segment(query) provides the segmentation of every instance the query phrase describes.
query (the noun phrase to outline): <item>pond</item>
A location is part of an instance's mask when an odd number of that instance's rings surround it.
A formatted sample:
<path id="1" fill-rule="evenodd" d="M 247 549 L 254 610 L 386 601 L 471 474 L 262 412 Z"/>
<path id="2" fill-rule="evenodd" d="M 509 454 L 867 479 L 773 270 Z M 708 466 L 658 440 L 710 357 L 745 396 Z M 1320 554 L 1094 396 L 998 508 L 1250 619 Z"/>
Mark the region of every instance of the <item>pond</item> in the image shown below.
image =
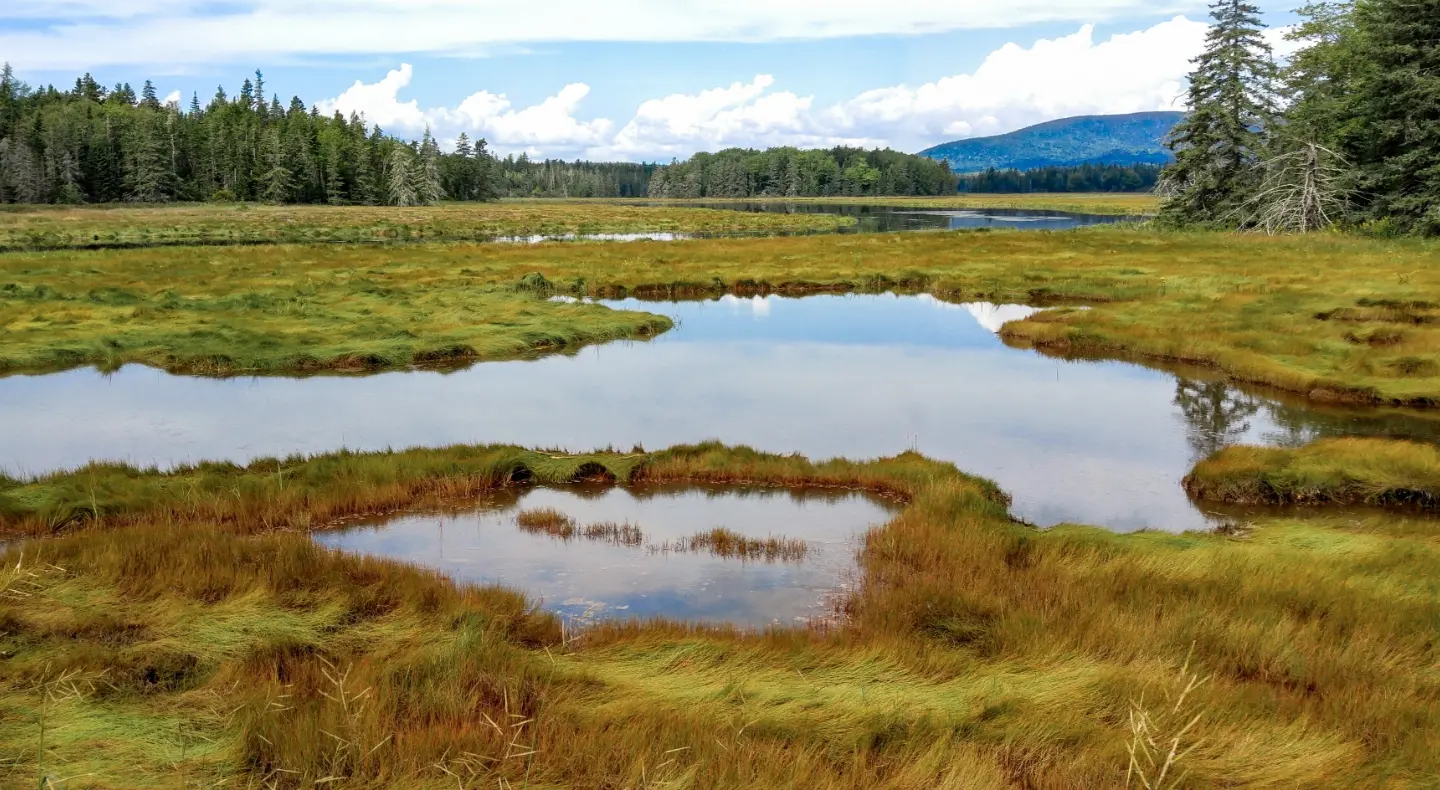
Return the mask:
<path id="1" fill-rule="evenodd" d="M 956 209 L 913 207 L 890 204 L 795 202 L 757 200 L 753 201 L 705 201 L 684 203 L 689 207 L 729 210 L 756 213 L 821 214 L 837 215 L 854 218 L 856 224 L 840 229 L 840 233 L 874 233 L 990 229 L 1035 230 L 1067 230 L 1088 226 L 1140 221 L 1144 218 L 1044 210 L 993 208 Z"/>
<path id="2" fill-rule="evenodd" d="M 833 616 L 841 598 L 859 576 L 856 557 L 864 532 L 891 519 L 895 507 L 884 501 L 852 493 L 732 489 L 688 486 L 604 487 L 569 486 L 500 492 L 457 511 L 408 514 L 316 534 L 315 539 L 327 546 L 416 563 L 439 570 L 460 581 L 502 584 L 581 624 L 607 618 L 666 618 L 752 627 L 822 621 Z M 776 537 L 795 549 L 782 556 L 754 551 L 747 557 L 692 539 L 719 528 L 759 542 Z M 576 534 L 568 539 L 521 527 L 519 516 L 553 510 L 574 522 Z M 610 525 L 628 528 L 626 539 L 616 539 Z"/>
<path id="3" fill-rule="evenodd" d="M 1256 394 L 1194 372 L 1168 372 L 1115 361 L 1063 360 L 1007 346 L 994 334 L 1004 322 L 1034 311 L 1020 305 L 952 304 L 927 296 L 855 295 L 799 298 L 764 297 L 685 302 L 609 301 L 612 306 L 669 314 L 679 326 L 651 341 L 613 343 L 533 360 L 483 363 L 456 372 L 400 371 L 361 377 L 186 378 L 135 365 L 107 374 L 91 369 L 0 379 L 0 465 L 22 475 L 73 467 L 95 458 L 145 465 L 325 452 L 494 442 L 585 451 L 609 446 L 659 448 L 709 439 L 809 457 L 873 458 L 914 449 L 995 481 L 1014 497 L 1014 514 L 1041 527 L 1077 521 L 1120 531 L 1203 529 L 1212 523 L 1186 496 L 1178 483 L 1197 459 L 1231 443 L 1299 444 L 1322 435 L 1355 434 L 1437 439 L 1440 420 L 1425 413 L 1322 407 Z"/>

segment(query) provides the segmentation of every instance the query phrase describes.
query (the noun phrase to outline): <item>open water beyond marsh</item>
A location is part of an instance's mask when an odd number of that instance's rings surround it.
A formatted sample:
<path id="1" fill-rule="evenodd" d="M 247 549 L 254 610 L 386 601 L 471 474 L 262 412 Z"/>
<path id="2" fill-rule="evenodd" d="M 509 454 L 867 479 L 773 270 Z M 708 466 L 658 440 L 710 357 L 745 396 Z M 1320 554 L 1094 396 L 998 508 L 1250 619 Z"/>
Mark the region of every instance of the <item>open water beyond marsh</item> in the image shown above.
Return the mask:
<path id="1" fill-rule="evenodd" d="M 927 296 L 853 295 L 682 302 L 608 302 L 615 307 L 669 314 L 678 326 L 652 341 L 612 343 L 534 360 L 481 363 L 457 372 L 401 371 L 358 377 L 187 378 L 133 365 L 107 375 L 93 369 L 0 378 L 0 462 L 10 473 L 37 474 L 100 459 L 163 466 L 202 460 L 246 461 L 255 457 L 467 443 L 504 443 L 585 451 L 604 447 L 656 449 L 709 439 L 812 457 L 872 458 L 914 449 L 999 483 L 1014 498 L 1014 515 L 1041 526 L 1078 521 L 1119 531 L 1203 529 L 1213 522 L 1184 495 L 1179 482 L 1196 460 L 1229 443 L 1298 444 L 1326 434 L 1384 435 L 1436 440 L 1440 421 L 1409 412 L 1317 408 L 1258 396 L 1217 381 L 1116 362 L 1065 361 L 1006 346 L 995 333 L 1004 321 L 1030 314 L 1029 306 L 946 303 Z"/>

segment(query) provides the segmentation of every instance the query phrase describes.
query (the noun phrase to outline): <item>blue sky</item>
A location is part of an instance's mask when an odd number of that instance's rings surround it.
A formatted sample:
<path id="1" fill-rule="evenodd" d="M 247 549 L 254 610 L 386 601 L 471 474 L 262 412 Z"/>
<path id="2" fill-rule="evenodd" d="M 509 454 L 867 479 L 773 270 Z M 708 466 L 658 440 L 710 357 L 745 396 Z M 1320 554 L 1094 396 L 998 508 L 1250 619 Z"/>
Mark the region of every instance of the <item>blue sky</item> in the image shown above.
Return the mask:
<path id="1" fill-rule="evenodd" d="M 182 0 L 7 0 L 0 9 L 0 54 L 30 83 L 67 85 L 84 70 L 107 84 L 153 79 L 162 95 L 210 97 L 219 83 L 230 92 L 256 67 L 284 103 L 294 94 L 324 110 L 359 111 L 394 133 L 413 136 L 429 126 L 444 142 L 464 131 L 503 151 L 545 156 L 658 160 L 731 145 L 889 145 L 909 151 L 951 139 L 1002 132 L 1064 115 L 1177 108 L 1187 64 L 1203 42 L 1205 4 L 1187 0 L 649 0 L 494 2 L 490 0 L 243 0 L 200 4 Z M 1288 24 L 1290 2 L 1261 3 L 1271 25 Z"/>

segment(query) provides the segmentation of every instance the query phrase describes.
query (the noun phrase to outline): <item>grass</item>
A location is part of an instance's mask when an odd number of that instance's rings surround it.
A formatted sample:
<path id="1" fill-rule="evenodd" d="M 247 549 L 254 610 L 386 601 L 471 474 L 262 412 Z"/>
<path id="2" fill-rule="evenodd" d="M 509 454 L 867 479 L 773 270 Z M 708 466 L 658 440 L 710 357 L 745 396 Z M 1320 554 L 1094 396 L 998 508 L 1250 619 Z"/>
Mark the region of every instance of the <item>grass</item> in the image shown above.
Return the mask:
<path id="1" fill-rule="evenodd" d="M 1299 448 L 1269 448 L 1245 446 L 1228 447 L 1198 464 L 1184 482 L 1187 491 L 1197 499 L 1248 504 L 1415 504 L 1427 507 L 1440 507 L 1440 452 L 1435 445 L 1382 439 L 1341 438 L 1321 440 Z"/>
<path id="2" fill-rule="evenodd" d="M 317 205 L 277 206 L 258 204 L 171 204 L 160 206 L 106 205 L 94 207 L 42 206 L 0 206 L 0 251 L 88 248 L 117 248 L 186 245 L 243 245 L 289 243 L 384 243 L 430 241 L 487 241 L 494 238 L 540 235 L 655 233 L 789 233 L 828 232 L 854 222 L 847 218 L 819 215 L 753 214 L 700 208 L 639 206 L 600 201 L 506 201 L 498 203 L 448 203 L 430 207 L 337 207 Z"/>
<path id="3" fill-rule="evenodd" d="M 1141 734 L 1178 732 L 1156 706 L 1182 669 L 1208 679 L 1187 701 L 1184 787 L 1422 787 L 1440 772 L 1440 674 L 1436 670 L 1440 537 L 1432 522 L 1395 515 L 1262 519 L 1245 538 L 1213 534 L 1115 534 L 1077 526 L 1038 532 L 1013 522 L 995 486 L 914 454 L 862 463 L 809 461 L 708 444 L 653 453 L 570 456 L 501 447 L 324 456 L 244 467 L 209 464 L 166 473 L 103 466 L 4 485 L 4 530 L 21 536 L 67 512 L 93 515 L 63 520 L 56 538 L 11 544 L 0 561 L 0 775 L 14 785 L 34 785 L 39 772 L 77 778 L 70 787 L 262 786 L 299 787 L 1069 788 L 1118 786 L 1131 765 L 1137 711 L 1149 715 Z M 459 586 L 419 569 L 327 551 L 304 533 L 328 520 L 476 492 L 514 480 L 596 479 L 857 487 L 900 497 L 906 508 L 863 541 L 863 582 L 847 602 L 844 626 L 751 633 L 662 622 L 602 625 L 568 637 L 555 620 L 504 589 Z M 47 695 L 61 675 L 71 685 Z"/>
<path id="4" fill-rule="evenodd" d="M 838 203 L 929 208 L 977 209 L 990 208 L 1060 211 L 1079 213 L 1130 216 L 1154 215 L 1158 210 L 1158 200 L 1153 194 L 1131 193 L 1027 193 L 1023 194 L 961 194 L 936 197 L 927 196 L 915 197 L 896 196 L 876 197 L 766 198 L 733 199 L 738 202 L 771 201 L 805 203 Z M 650 202 L 682 206 L 688 203 L 728 203 L 731 199 L 707 198 L 698 200 L 646 200 Z"/>
<path id="5" fill-rule="evenodd" d="M 704 240 L 659 244 L 574 244 L 515 247 L 456 243 L 378 247 L 330 245 L 44 252 L 0 255 L 0 371 L 139 362 L 174 370 L 216 373 L 375 369 L 429 361 L 469 361 L 659 331 L 669 325 L 663 318 L 543 300 L 550 293 L 666 298 L 766 292 L 927 291 L 946 299 L 1091 305 L 1089 310 L 1057 309 L 1005 327 L 1007 342 L 1061 353 L 1186 362 L 1217 368 L 1234 379 L 1296 392 L 1315 400 L 1417 406 L 1440 404 L 1440 267 L 1435 242 L 1322 235 L 1283 237 L 1092 228 L 1083 231 L 903 234 Z"/>
<path id="6" fill-rule="evenodd" d="M 748 561 L 799 563 L 809 554 L 810 547 L 804 540 L 773 536 L 765 538 L 751 538 L 724 527 L 717 527 L 710 530 L 654 547 L 653 552 L 709 553 L 715 557 Z"/>
<path id="7" fill-rule="evenodd" d="M 564 540 L 573 539 L 579 531 L 574 519 L 552 508 L 524 509 L 516 515 L 517 526 L 523 531 L 534 534 L 542 534 Z"/>

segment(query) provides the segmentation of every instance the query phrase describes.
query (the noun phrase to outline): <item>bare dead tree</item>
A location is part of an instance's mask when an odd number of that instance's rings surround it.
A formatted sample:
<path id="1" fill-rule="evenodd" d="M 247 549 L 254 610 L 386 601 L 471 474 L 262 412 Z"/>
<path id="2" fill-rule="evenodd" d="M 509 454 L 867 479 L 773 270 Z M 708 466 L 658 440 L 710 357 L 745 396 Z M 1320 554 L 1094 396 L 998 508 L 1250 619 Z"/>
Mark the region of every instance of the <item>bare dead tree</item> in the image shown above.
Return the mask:
<path id="1" fill-rule="evenodd" d="M 1271 235 L 1317 231 L 1330 226 L 1345 212 L 1349 203 L 1349 192 L 1341 185 L 1346 163 L 1343 158 L 1329 149 L 1315 143 L 1304 143 L 1293 150 L 1268 158 L 1259 164 L 1263 172 L 1259 190 L 1238 209 L 1241 225 Z"/>

